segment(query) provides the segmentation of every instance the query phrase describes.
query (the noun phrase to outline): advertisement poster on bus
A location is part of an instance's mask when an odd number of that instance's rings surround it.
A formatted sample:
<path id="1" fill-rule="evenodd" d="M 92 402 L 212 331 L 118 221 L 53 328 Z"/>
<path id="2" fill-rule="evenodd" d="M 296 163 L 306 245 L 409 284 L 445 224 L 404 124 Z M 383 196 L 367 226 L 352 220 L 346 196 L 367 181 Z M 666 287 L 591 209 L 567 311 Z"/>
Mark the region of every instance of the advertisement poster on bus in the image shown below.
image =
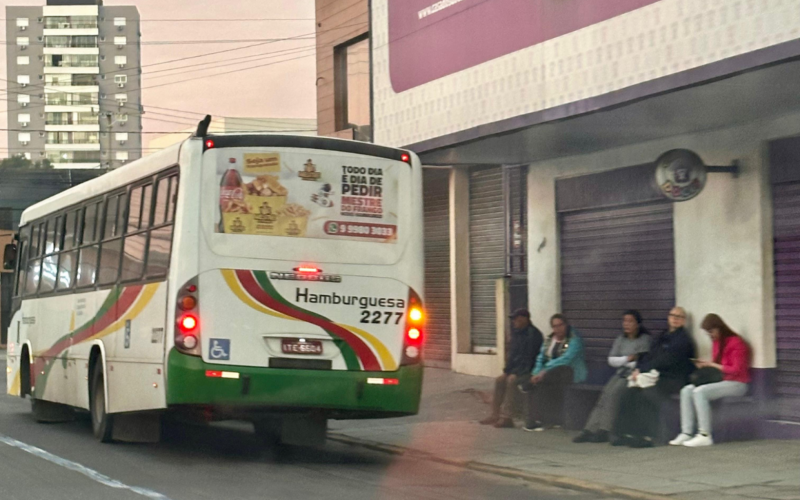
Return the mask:
<path id="1" fill-rule="evenodd" d="M 219 189 L 216 231 L 229 234 L 329 239 L 341 239 L 393 243 L 397 240 L 398 174 L 402 166 L 392 161 L 366 157 L 362 158 L 324 153 L 275 151 L 241 151 L 220 156 L 217 163 L 217 177 Z"/>

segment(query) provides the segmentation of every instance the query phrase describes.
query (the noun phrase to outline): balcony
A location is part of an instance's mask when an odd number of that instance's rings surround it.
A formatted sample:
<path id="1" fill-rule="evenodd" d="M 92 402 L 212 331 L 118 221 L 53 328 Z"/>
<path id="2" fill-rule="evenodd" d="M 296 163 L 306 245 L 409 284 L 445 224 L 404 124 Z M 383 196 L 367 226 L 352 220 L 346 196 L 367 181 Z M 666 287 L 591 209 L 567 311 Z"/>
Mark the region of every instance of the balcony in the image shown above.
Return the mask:
<path id="1" fill-rule="evenodd" d="M 49 74 L 45 76 L 45 85 L 49 87 L 99 87 L 98 78 L 90 74 Z"/>
<path id="2" fill-rule="evenodd" d="M 98 43 L 97 36 L 46 36 L 44 42 L 45 49 L 50 48 L 64 49 L 77 48 L 81 49 L 98 48 Z"/>
<path id="3" fill-rule="evenodd" d="M 75 132 L 49 132 L 46 139 L 46 145 L 84 145 L 99 146 L 99 135 L 95 133 Z"/>
<path id="4" fill-rule="evenodd" d="M 97 19 L 93 18 L 92 20 L 78 21 L 66 21 L 56 20 L 52 18 L 47 18 L 45 21 L 45 29 L 57 30 L 74 29 L 98 29 L 98 24 Z"/>
<path id="5" fill-rule="evenodd" d="M 52 55 L 45 59 L 45 68 L 52 67 L 79 67 L 83 68 L 92 67 L 99 67 L 99 62 L 97 56 L 88 56 L 87 58 L 73 59 L 66 58 L 62 59 L 57 59 L 58 56 Z"/>
<path id="6" fill-rule="evenodd" d="M 61 94 L 46 94 L 45 106 L 77 106 L 98 105 L 98 99 L 96 95 L 88 94 L 79 94 L 80 98 L 74 98 L 72 99 L 63 97 Z M 61 96 L 56 98 L 49 98 L 50 95 Z M 82 97 L 86 96 L 86 98 Z"/>
<path id="7" fill-rule="evenodd" d="M 70 17 L 49 17 L 45 18 L 44 33 L 45 36 L 56 36 L 73 35 L 78 36 L 95 35 L 99 35 L 98 19 L 94 16 L 74 16 Z"/>
<path id="8" fill-rule="evenodd" d="M 98 116 L 87 116 L 85 117 L 79 117 L 78 119 L 70 118 L 46 118 L 45 125 L 60 126 L 83 125 L 99 125 L 99 120 Z"/>

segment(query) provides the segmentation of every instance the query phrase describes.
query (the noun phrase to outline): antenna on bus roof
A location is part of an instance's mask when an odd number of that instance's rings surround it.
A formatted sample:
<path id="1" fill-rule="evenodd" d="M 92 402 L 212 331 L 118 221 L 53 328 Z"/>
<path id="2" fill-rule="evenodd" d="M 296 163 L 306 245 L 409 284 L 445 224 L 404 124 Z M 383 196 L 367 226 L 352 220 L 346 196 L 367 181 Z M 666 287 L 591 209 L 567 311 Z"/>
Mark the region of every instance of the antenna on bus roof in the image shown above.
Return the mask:
<path id="1" fill-rule="evenodd" d="M 195 137 L 206 137 L 211 120 L 211 115 L 207 115 L 204 119 L 198 123 L 198 126 L 195 133 Z"/>

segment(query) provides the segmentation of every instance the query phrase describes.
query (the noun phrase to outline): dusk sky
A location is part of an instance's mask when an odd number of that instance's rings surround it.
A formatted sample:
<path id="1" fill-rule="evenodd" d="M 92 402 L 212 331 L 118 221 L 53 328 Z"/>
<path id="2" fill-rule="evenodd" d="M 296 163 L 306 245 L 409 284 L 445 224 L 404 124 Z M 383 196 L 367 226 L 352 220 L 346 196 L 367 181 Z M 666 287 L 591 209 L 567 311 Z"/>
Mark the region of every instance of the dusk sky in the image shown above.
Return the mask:
<path id="1" fill-rule="evenodd" d="M 180 130 L 196 123 L 202 116 L 155 109 L 149 111 L 184 117 L 147 114 L 148 105 L 230 117 L 315 118 L 314 0 L 229 0 L 221 2 L 209 2 L 194 0 L 105 0 L 104 5 L 136 5 L 142 20 L 142 101 L 145 108 L 144 132 Z M 237 43 L 213 43 L 213 40 L 256 40 L 291 37 L 309 34 L 309 39 L 272 43 L 212 56 L 163 64 L 157 63 L 255 44 L 259 41 Z M 263 67 L 154 88 L 147 88 L 171 82 L 269 64 L 285 59 L 296 59 Z M 161 21 L 171 19 L 265 19 L 288 19 L 283 21 L 180 22 Z M 29 6 L 44 5 L 46 0 L 1 0 L 3 19 L 6 5 Z M 172 71 L 162 70 L 200 63 L 232 65 L 214 69 L 203 65 Z M 147 44 L 156 41 L 195 41 L 210 40 L 206 43 L 157 45 Z M 0 128 L 6 128 L 6 99 L 0 101 Z M 6 49 L 0 56 L 0 73 L 6 78 Z M 0 134 L 0 148 L 7 148 L 7 133 Z M 144 148 L 155 135 L 145 134 Z M 5 21 L 0 26 L 0 34 L 5 41 Z M 7 149 L 0 149 L 0 157 L 6 157 Z M 269 53 L 290 50 L 276 55 Z M 246 56 L 252 58 L 231 60 Z"/>

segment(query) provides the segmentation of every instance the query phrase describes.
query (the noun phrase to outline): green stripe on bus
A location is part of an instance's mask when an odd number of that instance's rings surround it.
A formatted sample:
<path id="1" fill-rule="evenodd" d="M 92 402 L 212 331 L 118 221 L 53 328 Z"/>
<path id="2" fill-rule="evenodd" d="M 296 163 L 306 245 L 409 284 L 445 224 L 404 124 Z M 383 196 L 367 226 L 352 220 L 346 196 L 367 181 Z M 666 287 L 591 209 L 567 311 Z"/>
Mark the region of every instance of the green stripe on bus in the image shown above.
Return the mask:
<path id="1" fill-rule="evenodd" d="M 53 343 L 51 347 L 90 328 L 115 305 L 123 291 L 122 287 L 116 286 L 111 290 L 98 311 L 90 320 L 80 327 L 62 336 Z M 43 395 L 51 369 L 58 357 L 56 357 L 50 360 L 46 360 L 42 371 L 45 372 L 35 377 L 35 386 L 33 391 L 34 395 L 41 394 Z M 62 362 L 65 366 L 67 361 L 66 355 L 62 354 Z"/>
<path id="2" fill-rule="evenodd" d="M 264 271 L 253 271 L 253 274 L 263 290 L 277 301 L 292 309 L 296 310 L 317 318 L 330 322 L 331 320 L 321 315 L 299 307 L 286 301 L 274 287 Z M 353 371 L 361 371 L 361 365 L 355 352 L 346 342 L 338 337 L 331 331 L 324 329 L 333 339 L 334 343 L 340 350 L 344 358 L 348 370 Z"/>

